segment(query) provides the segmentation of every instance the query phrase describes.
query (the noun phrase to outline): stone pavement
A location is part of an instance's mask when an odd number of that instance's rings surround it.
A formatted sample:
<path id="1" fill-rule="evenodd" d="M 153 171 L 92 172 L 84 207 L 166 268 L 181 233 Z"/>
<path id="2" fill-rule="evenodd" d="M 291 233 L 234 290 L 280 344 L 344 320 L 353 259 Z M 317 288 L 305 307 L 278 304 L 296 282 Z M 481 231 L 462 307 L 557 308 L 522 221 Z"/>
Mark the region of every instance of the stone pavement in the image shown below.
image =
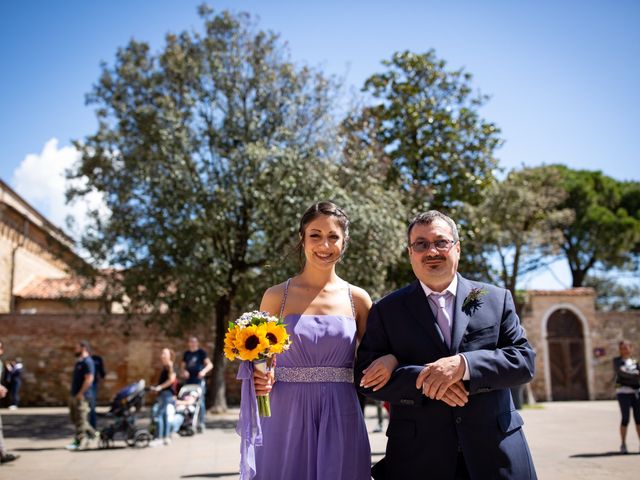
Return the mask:
<path id="1" fill-rule="evenodd" d="M 239 438 L 234 431 L 237 409 L 222 415 L 208 415 L 206 433 L 186 438 L 178 437 L 170 446 L 153 448 L 135 449 L 126 447 L 123 441 L 117 441 L 115 449 L 68 452 L 64 448 L 72 436 L 72 430 L 64 408 L 26 408 L 15 411 L 1 410 L 7 446 L 22 457 L 15 462 L 0 466 L 0 479 L 5 480 L 148 479 L 237 479 Z M 612 401 L 594 402 L 564 402 L 541 404 L 537 408 L 524 410 L 525 428 L 540 480 L 609 480 L 638 478 L 640 470 L 640 458 L 638 440 L 634 431 L 629 432 L 628 444 L 634 454 L 617 455 L 619 414 L 616 402 Z M 383 433 L 370 433 L 373 462 L 382 457 L 387 439 Z M 375 426 L 375 408 L 369 405 L 365 414 L 370 432 Z"/>

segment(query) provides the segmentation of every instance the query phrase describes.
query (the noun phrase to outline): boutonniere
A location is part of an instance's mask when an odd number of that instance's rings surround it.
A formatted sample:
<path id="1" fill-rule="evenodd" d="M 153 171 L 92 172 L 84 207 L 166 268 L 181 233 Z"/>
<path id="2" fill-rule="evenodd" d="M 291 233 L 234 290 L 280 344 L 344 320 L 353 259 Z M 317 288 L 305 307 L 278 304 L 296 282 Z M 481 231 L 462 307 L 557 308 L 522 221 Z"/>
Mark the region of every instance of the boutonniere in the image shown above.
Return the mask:
<path id="1" fill-rule="evenodd" d="M 470 292 L 463 302 L 462 307 L 462 311 L 468 316 L 473 315 L 483 304 L 481 298 L 489 292 L 486 288 L 472 288 Z"/>

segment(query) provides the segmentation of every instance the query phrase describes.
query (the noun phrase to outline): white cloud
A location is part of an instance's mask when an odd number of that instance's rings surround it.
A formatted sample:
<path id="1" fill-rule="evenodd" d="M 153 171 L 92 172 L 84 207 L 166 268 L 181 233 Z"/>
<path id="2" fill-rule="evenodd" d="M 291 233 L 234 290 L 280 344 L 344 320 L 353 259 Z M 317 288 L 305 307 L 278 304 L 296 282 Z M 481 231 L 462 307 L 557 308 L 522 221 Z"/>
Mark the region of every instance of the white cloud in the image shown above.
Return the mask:
<path id="1" fill-rule="evenodd" d="M 59 147 L 57 138 L 51 138 L 44 146 L 42 152 L 38 154 L 28 154 L 14 172 L 12 184 L 15 190 L 50 221 L 57 226 L 61 228 L 77 240 L 87 224 L 87 211 L 91 208 L 98 208 L 105 214 L 107 210 L 102 201 L 100 194 L 93 192 L 79 201 L 75 201 L 70 204 L 66 203 L 65 192 L 69 184 L 65 176 L 65 171 L 73 166 L 75 162 L 79 160 L 81 154 L 72 146 Z M 71 217 L 74 223 L 72 232 L 67 226 L 67 217 Z"/>

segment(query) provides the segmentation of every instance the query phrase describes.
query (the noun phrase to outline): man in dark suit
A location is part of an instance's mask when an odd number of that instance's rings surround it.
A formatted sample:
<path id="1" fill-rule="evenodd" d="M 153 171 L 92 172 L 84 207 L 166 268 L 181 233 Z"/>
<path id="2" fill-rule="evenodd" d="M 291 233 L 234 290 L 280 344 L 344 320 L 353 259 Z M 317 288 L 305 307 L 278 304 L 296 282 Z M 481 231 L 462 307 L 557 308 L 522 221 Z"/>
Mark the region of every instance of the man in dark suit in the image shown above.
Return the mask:
<path id="1" fill-rule="evenodd" d="M 415 217 L 408 229 L 408 253 L 417 281 L 385 297 L 372 307 L 364 337 L 358 349 L 355 380 L 360 391 L 369 397 L 390 402 L 391 408 L 386 457 L 372 469 L 374 478 L 447 480 L 460 479 L 535 479 L 536 475 L 529 449 L 522 430 L 523 420 L 514 407 L 509 388 L 529 382 L 533 378 L 535 355 L 520 324 L 510 292 L 494 286 L 468 280 L 457 273 L 460 244 L 455 222 L 441 212 L 429 211 Z M 397 363 L 390 363 L 388 354 L 395 356 Z"/>

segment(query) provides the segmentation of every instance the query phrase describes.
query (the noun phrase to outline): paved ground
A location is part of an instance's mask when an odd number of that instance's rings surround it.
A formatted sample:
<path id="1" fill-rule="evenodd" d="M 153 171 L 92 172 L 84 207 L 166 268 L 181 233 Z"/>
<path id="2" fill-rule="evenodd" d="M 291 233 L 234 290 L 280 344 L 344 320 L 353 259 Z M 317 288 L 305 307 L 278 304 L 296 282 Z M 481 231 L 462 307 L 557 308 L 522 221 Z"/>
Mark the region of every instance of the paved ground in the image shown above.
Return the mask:
<path id="1" fill-rule="evenodd" d="M 68 452 L 64 448 L 73 434 L 64 408 L 28 409 L 14 411 L 1 410 L 6 442 L 11 450 L 23 455 L 17 462 L 0 466 L 0 480 L 10 480 L 137 479 L 205 479 L 210 478 L 237 479 L 239 438 L 234 431 L 237 410 L 224 415 L 210 415 L 207 420 L 208 430 L 203 434 L 187 438 L 178 438 L 168 447 L 134 449 L 125 447 L 124 442 L 118 441 L 115 449 Z M 541 404 L 538 408 L 524 410 L 525 427 L 540 480 L 609 480 L 638 478 L 640 467 L 639 444 L 634 432 L 630 432 L 628 444 L 634 453 L 627 455 L 616 454 L 619 443 L 617 430 L 618 420 L 617 404 L 612 401 L 597 402 L 572 402 Z M 384 452 L 386 437 L 381 433 L 371 433 L 372 461 L 377 461 Z M 368 407 L 366 413 L 369 431 L 375 427 L 375 407 Z"/>

